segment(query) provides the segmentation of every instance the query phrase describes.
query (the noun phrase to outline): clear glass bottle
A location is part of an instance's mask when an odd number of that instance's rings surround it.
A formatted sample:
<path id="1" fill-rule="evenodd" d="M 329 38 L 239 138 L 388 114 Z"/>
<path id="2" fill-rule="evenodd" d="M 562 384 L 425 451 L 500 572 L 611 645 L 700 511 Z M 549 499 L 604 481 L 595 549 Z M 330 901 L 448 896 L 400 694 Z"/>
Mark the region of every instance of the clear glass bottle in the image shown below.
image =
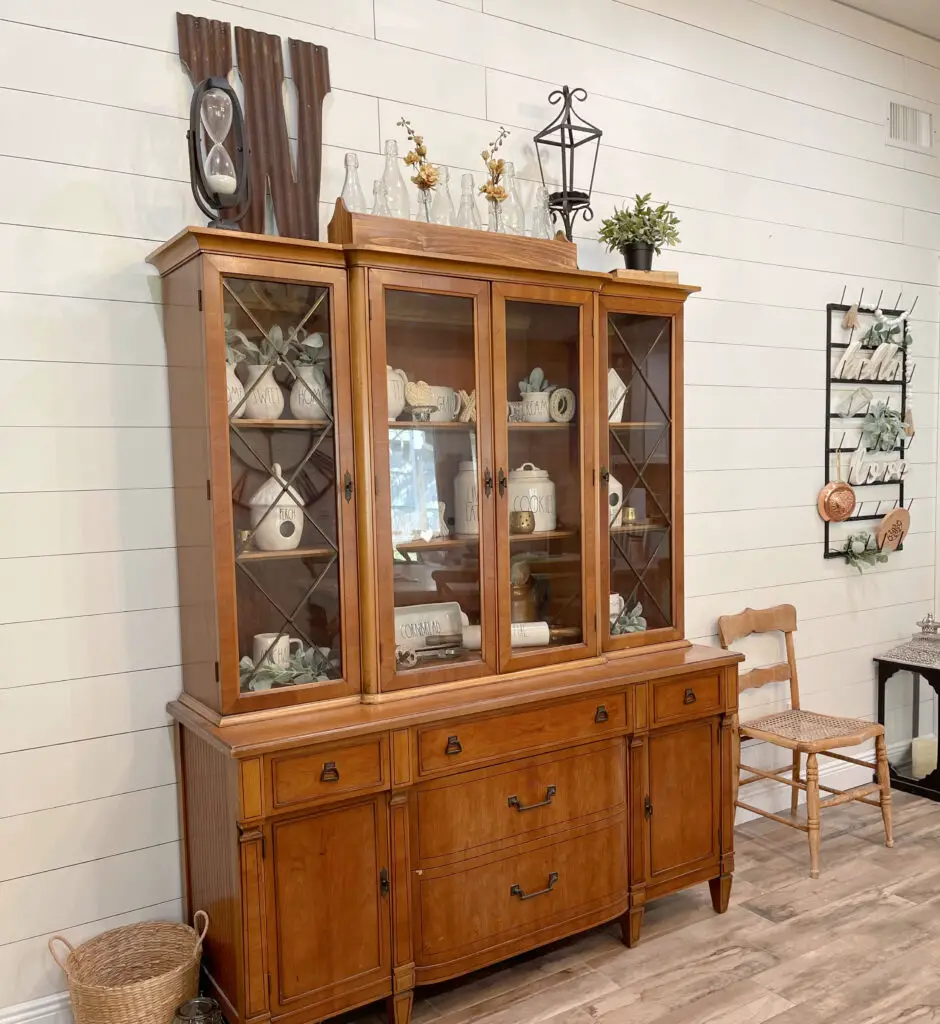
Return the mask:
<path id="1" fill-rule="evenodd" d="M 358 176 L 358 155 L 352 152 L 347 152 L 345 156 L 345 178 L 341 196 L 348 211 L 358 213 L 366 213 L 367 209 L 365 197 Z"/>
<path id="2" fill-rule="evenodd" d="M 372 215 L 381 216 L 391 216 L 388 200 L 388 190 L 383 180 L 379 179 L 374 181 L 373 190 L 374 199 L 372 211 Z"/>
<path id="3" fill-rule="evenodd" d="M 405 219 L 410 219 L 410 201 L 407 187 L 401 169 L 401 163 L 398 153 L 398 148 L 396 140 L 390 139 L 385 142 L 385 167 L 382 179 L 387 189 L 387 201 L 391 215 Z"/>
<path id="4" fill-rule="evenodd" d="M 441 164 L 439 168 L 439 180 L 434 190 L 434 195 L 430 213 L 430 218 L 433 223 L 454 226 L 457 221 L 457 216 L 449 186 L 449 169 Z"/>
<path id="5" fill-rule="evenodd" d="M 503 221 L 502 212 L 503 201 L 487 198 L 487 205 L 488 222 L 487 231 L 495 233 L 505 233 L 506 229 Z"/>
<path id="6" fill-rule="evenodd" d="M 547 187 L 539 185 L 534 189 L 534 204 L 530 218 L 531 234 L 533 238 L 550 239 L 554 237 L 554 233 L 549 205 L 549 193 Z"/>
<path id="7" fill-rule="evenodd" d="M 456 221 L 457 226 L 472 229 L 481 230 L 483 226 L 476 199 L 476 194 L 473 175 L 469 173 L 464 173 L 461 179 L 461 199 Z"/>
<path id="8" fill-rule="evenodd" d="M 506 161 L 503 175 L 502 184 L 508 196 L 501 205 L 502 232 L 509 234 L 525 235 L 525 213 L 518 194 L 513 161 Z"/>

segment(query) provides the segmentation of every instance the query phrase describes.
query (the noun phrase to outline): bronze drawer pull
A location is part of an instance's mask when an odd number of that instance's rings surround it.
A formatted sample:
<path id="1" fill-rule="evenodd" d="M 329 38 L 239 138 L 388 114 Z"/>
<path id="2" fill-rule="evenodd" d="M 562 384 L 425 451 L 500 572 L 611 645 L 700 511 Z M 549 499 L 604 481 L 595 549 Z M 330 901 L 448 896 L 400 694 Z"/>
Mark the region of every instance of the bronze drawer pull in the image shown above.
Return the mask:
<path id="1" fill-rule="evenodd" d="M 486 497 L 491 497 L 493 490 L 493 477 L 489 468 L 487 467 L 484 472 L 484 492 Z"/>
<path id="2" fill-rule="evenodd" d="M 338 782 L 340 778 L 340 773 L 334 761 L 324 762 L 320 777 L 320 781 L 325 783 L 332 782 Z"/>
<path id="3" fill-rule="evenodd" d="M 650 796 L 646 795 L 644 799 L 644 816 L 647 821 L 652 817 L 653 808 Z"/>
<path id="4" fill-rule="evenodd" d="M 508 482 L 508 480 L 502 468 L 499 468 L 498 473 L 498 485 L 499 497 L 502 498 L 505 494 Z"/>
<path id="5" fill-rule="evenodd" d="M 685 690 L 684 697 L 684 704 L 689 705 L 695 703 L 697 698 L 693 689 L 690 687 Z"/>
<path id="6" fill-rule="evenodd" d="M 530 805 L 525 805 L 521 804 L 517 796 L 513 795 L 508 798 L 508 805 L 510 808 L 514 807 L 519 813 L 550 805 L 557 790 L 556 786 L 548 785 L 546 792 L 546 796 L 544 800 Z"/>
<path id="7" fill-rule="evenodd" d="M 606 723 L 609 719 L 609 714 L 605 705 L 602 704 L 597 706 L 594 721 L 596 723 Z"/>
<path id="8" fill-rule="evenodd" d="M 450 756 L 462 753 L 462 746 L 456 734 L 448 737 L 445 749 L 445 755 Z"/>
<path id="9" fill-rule="evenodd" d="M 512 885 L 510 889 L 510 895 L 518 897 L 522 901 L 528 900 L 551 892 L 558 881 L 559 877 L 558 872 L 550 872 L 548 879 L 548 884 L 546 888 L 530 893 L 526 893 L 519 884 Z"/>

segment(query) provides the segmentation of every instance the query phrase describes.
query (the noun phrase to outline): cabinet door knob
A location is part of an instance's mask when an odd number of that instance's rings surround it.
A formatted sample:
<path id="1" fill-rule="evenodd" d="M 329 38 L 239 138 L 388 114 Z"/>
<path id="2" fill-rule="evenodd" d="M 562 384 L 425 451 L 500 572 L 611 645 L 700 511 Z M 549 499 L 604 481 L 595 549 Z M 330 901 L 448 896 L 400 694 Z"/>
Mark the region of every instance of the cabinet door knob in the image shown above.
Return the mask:
<path id="1" fill-rule="evenodd" d="M 688 705 L 695 703 L 697 698 L 693 689 L 690 687 L 685 690 L 684 697 L 684 704 Z"/>
<path id="2" fill-rule="evenodd" d="M 498 469 L 498 484 L 499 496 L 502 497 L 505 495 L 507 484 L 507 478 L 502 468 Z"/>
<path id="3" fill-rule="evenodd" d="M 651 799 L 649 795 L 646 795 L 644 799 L 644 817 L 648 820 L 652 817 L 653 809 Z"/>
<path id="4" fill-rule="evenodd" d="M 517 897 L 523 901 L 550 893 L 558 882 L 559 876 L 557 872 L 550 872 L 548 879 L 548 883 L 547 887 L 530 893 L 526 893 L 519 884 L 513 884 L 510 888 L 510 895 Z"/>
<path id="5" fill-rule="evenodd" d="M 447 743 L 445 749 L 445 755 L 450 756 L 462 753 L 462 746 L 457 735 L 452 735 L 447 738 Z"/>
<path id="6" fill-rule="evenodd" d="M 344 497 L 347 503 L 351 501 L 353 494 L 353 480 L 349 471 L 347 470 L 344 477 Z"/>
<path id="7" fill-rule="evenodd" d="M 550 805 L 557 790 L 556 785 L 548 785 L 546 792 L 546 797 L 542 801 L 529 805 L 525 805 L 520 802 L 517 796 L 513 795 L 508 798 L 508 805 L 510 808 L 514 807 L 519 813 Z"/>
<path id="8" fill-rule="evenodd" d="M 340 778 L 340 773 L 334 761 L 328 761 L 323 764 L 320 777 L 320 781 L 325 783 L 334 782 L 338 782 Z"/>
<path id="9" fill-rule="evenodd" d="M 490 497 L 492 495 L 493 487 L 493 479 L 492 474 L 489 468 L 486 468 L 484 472 L 484 492 L 486 497 Z"/>
<path id="10" fill-rule="evenodd" d="M 383 868 L 380 872 L 380 890 L 382 897 L 387 897 L 390 891 L 389 873 L 387 869 Z"/>
<path id="11" fill-rule="evenodd" d="M 609 714 L 605 705 L 602 704 L 597 706 L 594 718 L 595 723 L 606 723 L 609 719 Z"/>
<path id="12" fill-rule="evenodd" d="M 606 486 L 609 481 L 610 477 L 610 473 L 606 466 L 602 466 L 600 472 L 600 479 Z"/>

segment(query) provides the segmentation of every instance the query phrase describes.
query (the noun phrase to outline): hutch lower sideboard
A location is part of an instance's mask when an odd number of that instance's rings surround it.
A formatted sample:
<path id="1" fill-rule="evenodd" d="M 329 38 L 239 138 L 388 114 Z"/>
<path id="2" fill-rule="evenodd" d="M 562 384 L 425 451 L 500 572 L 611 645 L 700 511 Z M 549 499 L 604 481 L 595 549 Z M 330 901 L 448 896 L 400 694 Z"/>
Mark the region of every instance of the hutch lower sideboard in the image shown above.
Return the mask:
<path id="1" fill-rule="evenodd" d="M 163 278 L 180 588 L 183 695 L 169 707 L 177 728 L 186 906 L 211 915 L 204 959 L 205 984 L 231 1022 L 308 1024 L 383 998 L 396 1024 L 408 1024 L 415 986 L 441 982 L 582 930 L 619 919 L 625 944 L 637 943 L 647 901 L 707 881 L 717 913 L 728 906 L 733 868 L 733 754 L 739 656 L 684 640 L 682 552 L 682 314 L 689 287 L 577 270 L 568 243 L 510 238 L 422 225 L 421 248 L 348 234 L 330 245 L 207 229 L 186 229 L 150 257 Z M 417 229 L 370 217 L 371 228 Z"/>

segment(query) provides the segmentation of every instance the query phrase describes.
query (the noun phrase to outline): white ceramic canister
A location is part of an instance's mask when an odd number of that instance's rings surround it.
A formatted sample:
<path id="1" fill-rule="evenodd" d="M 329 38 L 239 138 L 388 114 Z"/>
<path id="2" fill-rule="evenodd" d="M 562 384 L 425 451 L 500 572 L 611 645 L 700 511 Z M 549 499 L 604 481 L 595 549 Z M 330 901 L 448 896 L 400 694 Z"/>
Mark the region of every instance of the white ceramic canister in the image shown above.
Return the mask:
<path id="1" fill-rule="evenodd" d="M 284 409 L 284 395 L 273 374 L 273 366 L 269 364 L 255 364 L 247 366 L 247 381 L 245 387 L 247 395 L 244 407 L 246 417 L 250 419 L 279 419 Z"/>
<path id="2" fill-rule="evenodd" d="M 297 378 L 291 390 L 289 402 L 291 412 L 296 419 L 305 420 L 325 420 L 332 412 L 330 389 L 323 370 L 320 366 L 304 365 L 296 367 Z"/>
<path id="3" fill-rule="evenodd" d="M 226 364 L 227 407 L 229 416 L 237 419 L 245 415 L 245 405 L 243 401 L 245 390 L 243 385 L 236 375 L 234 367 L 230 364 Z"/>
<path id="4" fill-rule="evenodd" d="M 390 421 L 397 419 L 404 409 L 406 403 L 405 392 L 405 386 L 408 382 L 405 372 L 387 365 L 387 392 L 388 414 Z"/>
<path id="5" fill-rule="evenodd" d="M 535 532 L 553 531 L 557 526 L 555 485 L 550 479 L 547 470 L 538 469 L 532 462 L 526 462 L 520 467 L 509 472 L 509 506 L 511 511 L 531 511 L 535 513 Z"/>
<path id="6" fill-rule="evenodd" d="M 478 479 L 475 464 L 471 461 L 461 461 L 454 483 L 455 499 L 454 509 L 455 523 L 455 533 L 459 535 L 479 535 Z"/>
<path id="7" fill-rule="evenodd" d="M 273 463 L 273 474 L 255 493 L 249 501 L 251 527 L 256 529 L 253 539 L 254 546 L 261 551 L 280 551 L 293 550 L 299 546 L 303 530 L 303 498 L 292 488 L 283 491 L 285 482 L 281 475 L 281 465 Z"/>
<path id="8" fill-rule="evenodd" d="M 611 474 L 607 483 L 608 503 L 609 507 L 608 516 L 608 524 L 611 529 L 620 528 L 623 524 L 622 520 L 624 501 L 624 493 L 622 484 Z"/>

